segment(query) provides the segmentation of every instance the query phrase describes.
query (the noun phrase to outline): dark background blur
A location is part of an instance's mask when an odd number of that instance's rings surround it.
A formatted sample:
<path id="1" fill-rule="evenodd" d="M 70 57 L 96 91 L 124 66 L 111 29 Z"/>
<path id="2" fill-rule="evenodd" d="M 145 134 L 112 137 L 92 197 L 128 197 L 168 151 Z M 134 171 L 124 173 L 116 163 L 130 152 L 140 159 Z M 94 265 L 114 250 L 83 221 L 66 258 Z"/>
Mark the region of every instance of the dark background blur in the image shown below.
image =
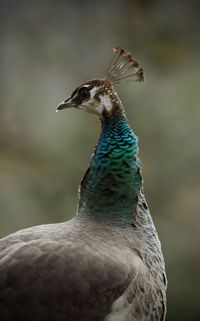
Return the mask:
<path id="1" fill-rule="evenodd" d="M 172 1 L 124 1 L 120 0 L 104 1 L 25 1 L 0 1 L 0 43 L 1 55 L 0 96 L 0 237 L 7 234 L 32 225 L 66 220 L 75 214 L 77 199 L 77 187 L 87 167 L 93 147 L 97 140 L 100 128 L 98 120 L 91 115 L 73 110 L 55 113 L 55 106 L 70 94 L 77 85 L 90 78 L 103 77 L 106 67 L 110 60 L 113 46 L 123 46 L 133 53 L 144 68 L 147 82 L 143 85 L 133 83 L 121 85 L 117 89 L 124 104 L 130 121 L 140 139 L 140 156 L 143 162 L 143 169 L 146 196 L 161 239 L 166 262 L 169 283 L 168 292 L 168 321 L 200 321 L 199 305 L 200 301 L 199 269 L 200 263 L 199 251 L 200 239 L 199 225 L 200 221 L 199 205 L 200 193 L 200 150 L 199 146 L 200 134 L 200 60 L 199 56 L 200 42 L 200 2 L 192 0 Z"/>

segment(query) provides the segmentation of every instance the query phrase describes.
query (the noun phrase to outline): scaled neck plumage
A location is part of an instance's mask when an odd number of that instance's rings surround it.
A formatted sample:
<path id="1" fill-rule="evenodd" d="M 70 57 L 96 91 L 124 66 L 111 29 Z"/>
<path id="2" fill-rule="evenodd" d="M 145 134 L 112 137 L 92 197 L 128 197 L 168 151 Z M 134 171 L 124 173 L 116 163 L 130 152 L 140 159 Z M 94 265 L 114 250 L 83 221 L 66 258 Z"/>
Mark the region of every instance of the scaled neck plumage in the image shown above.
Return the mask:
<path id="1" fill-rule="evenodd" d="M 136 213 L 138 195 L 142 187 L 142 179 L 140 169 L 140 162 L 138 158 L 138 138 L 133 132 L 125 117 L 124 110 L 120 102 L 119 105 L 114 109 L 112 113 L 104 113 L 101 118 L 102 130 L 99 140 L 91 160 L 90 166 L 85 175 L 81 183 L 80 189 L 79 200 L 78 215 L 90 217 L 99 220 L 123 221 L 127 222 L 132 220 Z"/>

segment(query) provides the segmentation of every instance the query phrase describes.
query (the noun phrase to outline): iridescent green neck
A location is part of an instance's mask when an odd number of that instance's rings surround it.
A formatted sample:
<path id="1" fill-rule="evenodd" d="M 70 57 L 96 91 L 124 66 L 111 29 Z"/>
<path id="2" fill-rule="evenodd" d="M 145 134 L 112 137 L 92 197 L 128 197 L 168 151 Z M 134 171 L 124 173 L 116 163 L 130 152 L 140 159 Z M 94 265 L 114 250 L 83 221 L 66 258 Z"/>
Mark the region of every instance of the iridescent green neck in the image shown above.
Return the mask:
<path id="1" fill-rule="evenodd" d="M 142 179 L 140 171 L 140 163 L 137 156 L 138 152 L 138 141 L 137 137 L 133 132 L 128 123 L 122 111 L 110 117 L 104 116 L 102 122 L 102 132 L 91 160 L 90 166 L 81 184 L 78 214 L 79 215 L 89 216 L 97 219 L 110 220 L 123 220 L 127 221 L 132 219 L 136 212 L 137 203 L 139 190 L 141 189 Z"/>

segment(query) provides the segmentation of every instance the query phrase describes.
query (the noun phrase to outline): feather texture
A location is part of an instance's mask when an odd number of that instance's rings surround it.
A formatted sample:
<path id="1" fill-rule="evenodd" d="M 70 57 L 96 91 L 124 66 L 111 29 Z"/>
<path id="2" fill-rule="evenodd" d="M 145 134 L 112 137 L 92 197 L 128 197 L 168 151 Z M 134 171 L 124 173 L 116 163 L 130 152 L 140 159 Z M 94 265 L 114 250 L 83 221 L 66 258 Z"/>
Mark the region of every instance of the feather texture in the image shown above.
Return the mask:
<path id="1" fill-rule="evenodd" d="M 139 65 L 135 59 L 130 53 L 126 52 L 123 48 L 119 47 L 114 47 L 113 50 L 114 54 L 110 64 L 109 65 L 106 74 L 105 79 L 114 84 L 118 84 L 122 82 L 136 81 L 143 82 L 144 80 L 144 74 L 143 70 Z"/>
<path id="2" fill-rule="evenodd" d="M 128 123 L 124 115 L 118 114 L 113 119 L 109 119 L 105 116 L 102 122 L 102 133 L 91 161 L 90 167 L 85 176 L 81 185 L 79 211 L 79 215 L 89 215 L 107 219 L 117 220 L 121 219 L 130 220 L 136 211 L 136 200 L 142 181 L 140 170 L 140 162 L 137 155 L 138 151 L 138 141 L 137 137 L 133 132 Z"/>

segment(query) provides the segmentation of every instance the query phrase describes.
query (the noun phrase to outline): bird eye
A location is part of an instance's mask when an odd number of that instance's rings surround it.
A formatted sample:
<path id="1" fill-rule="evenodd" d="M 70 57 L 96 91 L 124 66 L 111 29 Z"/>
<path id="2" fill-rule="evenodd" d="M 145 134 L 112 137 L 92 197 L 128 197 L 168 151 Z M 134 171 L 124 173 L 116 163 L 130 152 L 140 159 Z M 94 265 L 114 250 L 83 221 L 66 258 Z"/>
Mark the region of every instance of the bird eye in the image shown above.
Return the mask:
<path id="1" fill-rule="evenodd" d="M 87 100 L 90 96 L 90 91 L 88 87 L 81 87 L 78 91 L 78 96 L 83 100 Z"/>

